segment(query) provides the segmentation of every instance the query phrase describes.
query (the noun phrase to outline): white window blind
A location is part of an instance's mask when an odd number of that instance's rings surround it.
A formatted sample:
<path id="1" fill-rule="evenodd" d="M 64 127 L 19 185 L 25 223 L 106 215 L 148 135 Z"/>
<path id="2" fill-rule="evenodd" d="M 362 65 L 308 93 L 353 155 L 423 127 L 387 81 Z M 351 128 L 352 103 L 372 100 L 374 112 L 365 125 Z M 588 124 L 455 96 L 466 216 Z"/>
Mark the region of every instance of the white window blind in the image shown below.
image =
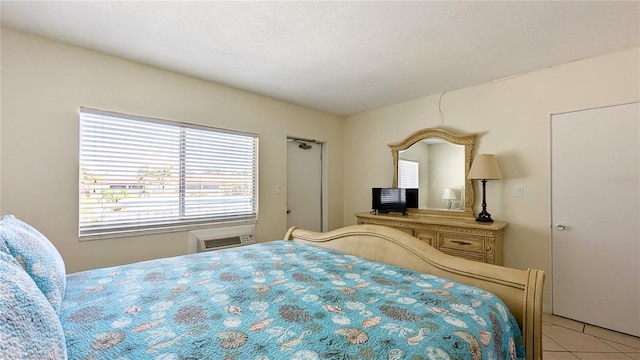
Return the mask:
<path id="1" fill-rule="evenodd" d="M 399 188 L 419 188 L 419 162 L 415 161 L 408 160 L 404 160 L 400 159 L 398 163 L 399 168 L 398 185 Z"/>
<path id="2" fill-rule="evenodd" d="M 253 221 L 257 220 L 258 178 L 258 135 L 223 130 L 187 124 L 120 114 L 85 108 L 80 108 L 80 202 L 79 231 L 80 237 L 102 236 L 136 232 L 167 230 L 211 223 L 234 221 Z"/>

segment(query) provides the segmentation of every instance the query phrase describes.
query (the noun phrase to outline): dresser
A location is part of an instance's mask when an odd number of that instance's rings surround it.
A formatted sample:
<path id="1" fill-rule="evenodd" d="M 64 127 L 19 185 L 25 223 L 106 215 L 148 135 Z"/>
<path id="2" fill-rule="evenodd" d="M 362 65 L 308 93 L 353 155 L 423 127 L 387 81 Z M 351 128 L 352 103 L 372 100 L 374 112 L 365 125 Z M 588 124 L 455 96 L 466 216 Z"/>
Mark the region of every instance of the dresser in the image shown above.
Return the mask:
<path id="1" fill-rule="evenodd" d="M 504 231 L 509 223 L 498 221 L 491 223 L 480 223 L 472 219 L 465 219 L 445 218 L 434 216 L 390 214 L 374 214 L 367 212 L 355 214 L 358 224 L 372 224 L 388 226 L 404 231 L 445 253 L 458 257 L 491 264 L 502 265 L 502 243 Z"/>

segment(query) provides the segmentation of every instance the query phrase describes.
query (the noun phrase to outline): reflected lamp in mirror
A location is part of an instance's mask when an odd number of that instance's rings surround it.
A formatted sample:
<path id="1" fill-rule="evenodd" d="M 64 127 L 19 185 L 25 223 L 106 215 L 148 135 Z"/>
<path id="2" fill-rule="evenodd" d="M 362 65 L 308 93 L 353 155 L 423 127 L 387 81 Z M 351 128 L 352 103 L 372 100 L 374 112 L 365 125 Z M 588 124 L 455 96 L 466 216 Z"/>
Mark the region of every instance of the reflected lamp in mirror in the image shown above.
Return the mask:
<path id="1" fill-rule="evenodd" d="M 496 158 L 494 154 L 477 154 L 473 161 L 468 175 L 468 179 L 473 180 L 482 180 L 482 212 L 477 216 L 476 221 L 481 222 L 494 222 L 490 215 L 486 210 L 486 184 L 487 180 L 500 180 L 503 178 Z"/>
<path id="2" fill-rule="evenodd" d="M 442 197 L 442 199 L 446 200 L 448 209 L 450 210 L 452 206 L 452 200 L 456 200 L 457 198 L 454 191 L 450 188 L 445 188 Z"/>

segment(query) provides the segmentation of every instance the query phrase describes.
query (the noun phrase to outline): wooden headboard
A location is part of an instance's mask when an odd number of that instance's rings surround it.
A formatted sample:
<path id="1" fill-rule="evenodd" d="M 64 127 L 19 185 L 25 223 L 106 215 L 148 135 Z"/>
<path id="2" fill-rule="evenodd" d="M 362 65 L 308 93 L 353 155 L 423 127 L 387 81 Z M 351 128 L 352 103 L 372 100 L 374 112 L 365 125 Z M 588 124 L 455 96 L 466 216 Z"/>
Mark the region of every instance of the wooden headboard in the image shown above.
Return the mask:
<path id="1" fill-rule="evenodd" d="M 519 324 L 525 340 L 526 360 L 542 360 L 542 304 L 544 275 L 544 271 L 533 269 L 522 270 L 461 259 L 443 253 L 407 233 L 388 227 L 376 225 L 354 225 L 324 233 L 314 232 L 292 227 L 286 232 L 285 239 L 302 242 L 362 257 L 367 259 L 414 270 L 420 272 L 440 276 L 487 290 L 500 297 L 510 310 Z"/>

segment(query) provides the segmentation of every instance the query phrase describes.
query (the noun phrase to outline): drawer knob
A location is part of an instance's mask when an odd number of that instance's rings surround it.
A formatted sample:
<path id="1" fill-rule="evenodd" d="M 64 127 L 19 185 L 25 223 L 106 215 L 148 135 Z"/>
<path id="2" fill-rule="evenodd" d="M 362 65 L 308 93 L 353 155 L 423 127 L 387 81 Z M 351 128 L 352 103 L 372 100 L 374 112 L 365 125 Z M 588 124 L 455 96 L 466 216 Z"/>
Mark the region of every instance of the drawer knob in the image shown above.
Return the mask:
<path id="1" fill-rule="evenodd" d="M 457 240 L 455 240 L 451 242 L 461 245 L 471 245 L 473 244 L 468 242 Z"/>

